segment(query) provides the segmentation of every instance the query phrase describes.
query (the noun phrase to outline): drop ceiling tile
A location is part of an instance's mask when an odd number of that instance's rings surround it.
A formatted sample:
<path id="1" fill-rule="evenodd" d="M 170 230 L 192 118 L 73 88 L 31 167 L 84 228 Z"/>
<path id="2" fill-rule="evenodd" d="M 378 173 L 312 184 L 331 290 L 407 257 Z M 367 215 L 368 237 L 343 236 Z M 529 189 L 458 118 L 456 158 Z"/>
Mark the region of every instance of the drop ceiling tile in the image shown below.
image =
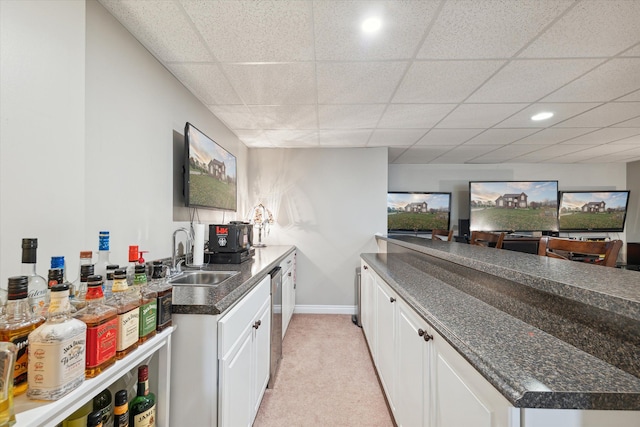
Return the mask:
<path id="1" fill-rule="evenodd" d="M 607 62 L 555 92 L 544 98 L 542 101 L 547 102 L 606 102 L 628 94 L 640 88 L 640 73 L 637 72 L 640 67 L 640 58 L 616 58 Z"/>
<path id="2" fill-rule="evenodd" d="M 427 129 L 375 129 L 367 145 L 368 147 L 379 146 L 403 146 L 412 145 L 420 139 L 427 131 Z"/>
<path id="3" fill-rule="evenodd" d="M 546 128 L 603 104 L 597 103 L 535 103 L 526 108 L 503 121 L 495 126 L 497 128 L 529 128 Z M 538 121 L 531 120 L 532 116 L 541 112 L 553 112 L 554 116 L 548 120 Z"/>
<path id="4" fill-rule="evenodd" d="M 241 141 L 248 147 L 273 147 L 273 144 L 269 140 L 269 139 L 262 130 L 234 130 L 234 132 L 240 141 Z"/>
<path id="5" fill-rule="evenodd" d="M 417 61 L 413 63 L 401 83 L 393 99 L 393 103 L 436 103 L 459 102 L 463 101 L 494 73 L 505 61 Z"/>
<path id="6" fill-rule="evenodd" d="M 563 156 L 581 151 L 580 147 L 571 145 L 549 145 L 551 146 L 542 147 L 538 150 L 527 154 L 522 155 L 513 160 L 517 163 L 521 162 L 540 162 L 561 163 L 558 159 Z"/>
<path id="7" fill-rule="evenodd" d="M 433 127 L 451 111 L 455 108 L 456 104 L 390 104 L 387 108 L 379 123 L 378 127 L 383 128 L 419 128 L 423 129 Z"/>
<path id="8" fill-rule="evenodd" d="M 374 1 L 313 1 L 313 8 L 316 54 L 316 60 L 384 60 L 413 58 L 424 35 L 426 24 L 432 20 L 439 3 L 428 1 Z M 371 16 L 379 16 L 383 22 L 379 32 L 372 34 L 364 34 L 360 28 L 362 21 Z"/>
<path id="9" fill-rule="evenodd" d="M 260 129 L 258 126 L 258 122 L 249 109 L 249 108 L 243 105 L 209 105 L 208 107 L 211 112 L 228 126 L 231 130 L 246 129 Z"/>
<path id="10" fill-rule="evenodd" d="M 395 160 L 400 156 L 406 151 L 407 147 L 389 147 L 388 150 L 388 163 L 391 164 L 395 163 Z"/>
<path id="11" fill-rule="evenodd" d="M 265 131 L 265 135 L 274 146 L 279 147 L 298 148 L 315 147 L 319 146 L 318 132 L 313 130 L 270 130 Z"/>
<path id="12" fill-rule="evenodd" d="M 255 65 L 241 64 L 223 64 L 222 68 L 242 100 L 248 105 L 315 104 L 316 99 L 314 67 L 312 63 L 283 63 L 281 64 Z"/>
<path id="13" fill-rule="evenodd" d="M 438 124 L 436 128 L 488 128 L 510 116 L 527 106 L 527 104 L 462 104 L 456 108 L 453 112 Z"/>
<path id="14" fill-rule="evenodd" d="M 634 135 L 629 137 L 614 141 L 611 141 L 610 144 L 617 144 L 632 145 L 639 148 L 640 150 L 640 130 Z"/>
<path id="15" fill-rule="evenodd" d="M 361 129 L 366 128 L 371 129 L 375 128 L 385 108 L 385 104 L 375 104 L 371 105 L 321 105 L 318 107 L 319 129 Z"/>
<path id="16" fill-rule="evenodd" d="M 639 128 L 640 126 L 640 117 L 636 117 L 636 118 L 631 119 L 617 124 L 612 127 L 628 127 Z"/>
<path id="17" fill-rule="evenodd" d="M 416 146 L 409 148 L 393 161 L 394 164 L 423 164 L 430 163 L 453 148 L 450 146 Z"/>
<path id="18" fill-rule="evenodd" d="M 416 145 L 445 146 L 455 146 L 463 143 L 472 138 L 484 130 L 485 129 L 431 129 L 427 134 L 416 143 Z"/>
<path id="19" fill-rule="evenodd" d="M 234 104 L 239 104 L 243 103 L 220 69 L 218 65 L 214 64 L 175 64 L 168 64 L 169 69 L 174 75 L 180 81 L 197 97 L 205 104 L 221 104 L 225 105 Z"/>
<path id="20" fill-rule="evenodd" d="M 640 21 L 640 2 L 625 0 L 608 0 L 604 1 L 583 1 L 578 3 L 521 53 L 520 57 L 596 57 L 614 55 L 638 42 L 638 21 Z"/>
<path id="21" fill-rule="evenodd" d="M 636 56 L 636 57 L 640 56 L 640 44 L 639 44 L 634 47 L 624 52 L 621 56 Z"/>
<path id="22" fill-rule="evenodd" d="M 514 142 L 514 144 L 537 145 L 548 145 L 560 143 L 569 139 L 582 135 L 586 133 L 595 131 L 598 128 L 548 128 L 550 129 L 545 129 L 522 139 Z"/>
<path id="23" fill-rule="evenodd" d="M 501 147 L 500 145 L 467 145 L 465 144 L 454 148 L 434 160 L 432 163 L 447 164 L 466 163 L 480 156 L 487 155 L 491 152 Z"/>
<path id="24" fill-rule="evenodd" d="M 487 164 L 507 162 L 522 155 L 529 153 L 538 149 L 540 147 L 533 147 L 521 145 L 507 145 L 507 146 L 499 148 L 487 154 L 475 158 L 468 161 L 468 163 Z"/>
<path id="25" fill-rule="evenodd" d="M 522 48 L 546 26 L 571 4 L 571 0 L 529 0 L 514 2 L 495 0 L 458 0 L 446 2 L 418 54 L 418 58 L 450 59 L 463 58 L 501 58 L 510 57 Z"/>
<path id="26" fill-rule="evenodd" d="M 390 61 L 392 62 L 341 62 L 317 63 L 316 67 L 318 95 L 318 103 L 323 104 L 347 104 L 370 103 L 385 103 L 389 101 L 408 66 L 408 62 Z"/>
<path id="27" fill-rule="evenodd" d="M 506 145 L 523 138 L 537 131 L 536 129 L 489 129 L 484 132 L 471 139 L 465 143 L 465 146 L 470 144 L 491 145 Z"/>
<path id="28" fill-rule="evenodd" d="M 257 122 L 256 127 L 263 129 L 301 129 L 299 130 L 317 129 L 317 117 L 315 105 L 285 105 L 283 106 L 250 106 L 249 108 Z"/>
<path id="29" fill-rule="evenodd" d="M 615 100 L 617 102 L 627 102 L 640 101 L 640 89 L 629 94 Z"/>
<path id="30" fill-rule="evenodd" d="M 516 60 L 512 61 L 499 71 L 488 81 L 467 99 L 467 102 L 534 102 L 556 90 L 603 62 L 603 59 L 541 59 L 539 60 Z"/>
<path id="31" fill-rule="evenodd" d="M 312 9 L 309 1 L 202 1 L 182 0 L 181 3 L 193 22 L 200 32 L 216 59 L 222 62 L 302 61 L 313 59 L 313 38 Z"/>
<path id="32" fill-rule="evenodd" d="M 593 145 L 600 145 L 624 139 L 640 134 L 640 129 L 634 128 L 605 128 L 564 141 L 562 144 L 573 145 L 582 145 L 586 146 Z"/>
<path id="33" fill-rule="evenodd" d="M 318 133 L 320 146 L 337 147 L 365 147 L 372 132 L 371 130 L 320 130 Z"/>
<path id="34" fill-rule="evenodd" d="M 199 62 L 212 61 L 213 59 L 205 47 L 191 23 L 178 4 L 166 1 L 136 1 L 100 0 L 100 2 L 125 28 L 151 52 L 162 61 L 195 61 Z"/>
<path id="35" fill-rule="evenodd" d="M 640 115 L 640 102 L 635 103 L 608 103 L 586 112 L 556 125 L 555 127 L 604 127 L 617 124 Z"/>

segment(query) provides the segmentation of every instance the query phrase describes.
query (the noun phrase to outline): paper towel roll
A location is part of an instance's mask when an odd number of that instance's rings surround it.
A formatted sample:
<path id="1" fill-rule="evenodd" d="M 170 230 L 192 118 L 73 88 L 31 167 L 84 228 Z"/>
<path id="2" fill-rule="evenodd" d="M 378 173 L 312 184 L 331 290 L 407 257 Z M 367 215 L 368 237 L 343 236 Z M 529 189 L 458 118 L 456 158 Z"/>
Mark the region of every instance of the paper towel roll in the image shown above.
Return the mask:
<path id="1" fill-rule="evenodd" d="M 197 266 L 201 266 L 203 264 L 204 250 L 204 244 L 205 224 L 194 224 L 194 231 L 195 235 L 194 238 L 194 242 L 193 265 Z"/>

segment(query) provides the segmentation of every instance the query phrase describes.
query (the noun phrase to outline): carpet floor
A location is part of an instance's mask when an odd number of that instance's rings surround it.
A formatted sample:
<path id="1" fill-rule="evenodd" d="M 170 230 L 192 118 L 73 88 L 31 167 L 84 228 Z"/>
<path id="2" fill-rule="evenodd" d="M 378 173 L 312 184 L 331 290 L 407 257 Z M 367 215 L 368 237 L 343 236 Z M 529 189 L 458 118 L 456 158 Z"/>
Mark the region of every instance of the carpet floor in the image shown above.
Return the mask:
<path id="1" fill-rule="evenodd" d="M 287 330 L 283 344 L 283 356 L 278 374 L 273 388 L 267 388 L 254 423 L 254 427 L 313 427 L 318 426 L 373 427 L 394 426 L 372 364 L 362 330 L 353 324 L 350 315 L 330 315 L 294 314 Z"/>

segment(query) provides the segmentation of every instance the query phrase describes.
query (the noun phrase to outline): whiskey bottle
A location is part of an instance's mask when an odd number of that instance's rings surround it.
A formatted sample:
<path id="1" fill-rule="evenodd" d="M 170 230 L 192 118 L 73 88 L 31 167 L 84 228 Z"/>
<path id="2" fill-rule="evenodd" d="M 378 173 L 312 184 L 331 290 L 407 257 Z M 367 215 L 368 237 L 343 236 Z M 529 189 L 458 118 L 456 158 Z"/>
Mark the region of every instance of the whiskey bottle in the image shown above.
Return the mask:
<path id="1" fill-rule="evenodd" d="M 36 261 L 37 239 L 33 238 L 24 238 L 22 241 L 22 269 L 21 274 L 28 277 L 28 300 L 33 312 L 41 316 L 45 306 L 48 301 L 47 297 L 48 291 L 47 281 L 36 273 Z"/>
<path id="2" fill-rule="evenodd" d="M 17 351 L 14 370 L 13 371 L 13 392 L 14 396 L 22 394 L 27 390 L 28 384 L 28 350 L 30 333 L 40 325 L 44 319 L 38 316 L 34 316 L 28 301 L 28 280 L 27 276 L 16 276 L 8 278 L 8 298 L 2 318 L 0 318 L 0 341 L 10 342 L 16 345 Z"/>
<path id="3" fill-rule="evenodd" d="M 167 282 L 164 276 L 163 271 L 165 268 L 161 261 L 153 261 L 152 280 L 150 285 L 157 294 L 157 317 L 156 330 L 159 332 L 172 325 L 172 285 Z"/>
<path id="4" fill-rule="evenodd" d="M 86 426 L 89 427 L 102 427 L 104 426 L 103 421 L 103 416 L 102 411 L 97 411 L 91 412 L 87 417 L 87 422 Z"/>
<path id="5" fill-rule="evenodd" d="M 100 420 L 104 427 L 113 427 L 114 421 L 114 409 L 113 404 L 112 395 L 109 389 L 107 388 L 93 398 L 93 411 L 100 412 Z"/>
<path id="6" fill-rule="evenodd" d="M 98 275 L 90 275 L 88 279 L 88 287 L 86 295 L 86 306 L 74 314 L 75 318 L 84 322 L 87 326 L 85 377 L 90 378 L 94 377 L 115 363 L 118 325 L 117 310 L 113 307 L 105 304 L 102 289 L 102 277 Z"/>
<path id="7" fill-rule="evenodd" d="M 27 396 L 32 399 L 57 400 L 82 384 L 85 378 L 86 340 L 86 324 L 70 316 L 69 288 L 68 284 L 59 284 L 51 287 L 51 298 L 49 306 L 49 315 L 45 323 L 41 325 L 29 334 L 29 364 Z"/>
<path id="8" fill-rule="evenodd" d="M 129 427 L 129 418 L 128 399 L 127 390 L 123 389 L 116 392 L 115 396 L 114 417 L 114 427 Z"/>
<path id="9" fill-rule="evenodd" d="M 103 292 L 106 301 L 112 297 L 112 290 L 115 270 L 119 269 L 119 265 L 112 264 L 114 265 L 108 265 L 106 271 L 106 279 L 103 286 Z"/>
<path id="10" fill-rule="evenodd" d="M 144 265 L 136 265 L 135 269 L 134 284 L 132 288 L 133 295 L 140 300 L 140 312 L 139 339 L 141 343 L 156 335 L 157 309 L 157 293 L 147 285 L 146 269 Z"/>
<path id="11" fill-rule="evenodd" d="M 131 427 L 154 427 L 155 425 L 156 402 L 155 395 L 149 391 L 148 370 L 148 365 L 143 365 L 138 368 L 138 381 L 137 396 L 129 403 L 130 419 L 129 423 Z"/>
<path id="12" fill-rule="evenodd" d="M 78 311 L 86 306 L 86 295 L 88 287 L 88 278 L 92 275 L 94 275 L 94 264 L 85 264 L 80 267 L 80 277 L 78 282 L 74 283 L 74 289 L 75 295 L 73 299 L 72 298 L 71 303 Z"/>
<path id="13" fill-rule="evenodd" d="M 80 285 L 82 278 L 82 267 L 88 265 L 92 265 L 92 257 L 93 255 L 91 251 L 81 251 L 79 261 L 78 274 L 77 278 L 73 281 L 70 290 L 70 299 L 72 304 L 74 304 L 73 300 L 79 297 L 80 289 Z"/>
<path id="14" fill-rule="evenodd" d="M 139 300 L 132 297 L 128 288 L 126 276 L 126 271 L 123 269 L 117 269 L 114 274 L 113 289 L 112 287 L 113 297 L 106 302 L 117 310 L 118 321 L 116 359 L 121 359 L 137 348 L 139 339 Z"/>
<path id="15" fill-rule="evenodd" d="M 109 231 L 100 231 L 99 233 L 98 258 L 95 264 L 94 274 L 99 275 L 106 279 L 107 270 L 107 266 L 111 264 L 109 260 L 110 242 L 110 236 Z"/>

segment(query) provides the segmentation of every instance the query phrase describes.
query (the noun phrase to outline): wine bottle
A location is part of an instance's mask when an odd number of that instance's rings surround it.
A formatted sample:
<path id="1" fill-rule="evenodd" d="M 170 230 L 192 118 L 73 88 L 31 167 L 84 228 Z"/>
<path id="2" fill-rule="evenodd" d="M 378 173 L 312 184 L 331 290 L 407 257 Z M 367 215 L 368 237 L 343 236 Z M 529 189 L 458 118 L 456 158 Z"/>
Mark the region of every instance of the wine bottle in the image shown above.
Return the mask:
<path id="1" fill-rule="evenodd" d="M 129 403 L 130 417 L 130 421 L 129 422 L 131 427 L 154 427 L 156 424 L 156 402 L 155 395 L 149 391 L 148 370 L 148 365 L 143 365 L 138 368 L 138 381 L 137 396 Z"/>

